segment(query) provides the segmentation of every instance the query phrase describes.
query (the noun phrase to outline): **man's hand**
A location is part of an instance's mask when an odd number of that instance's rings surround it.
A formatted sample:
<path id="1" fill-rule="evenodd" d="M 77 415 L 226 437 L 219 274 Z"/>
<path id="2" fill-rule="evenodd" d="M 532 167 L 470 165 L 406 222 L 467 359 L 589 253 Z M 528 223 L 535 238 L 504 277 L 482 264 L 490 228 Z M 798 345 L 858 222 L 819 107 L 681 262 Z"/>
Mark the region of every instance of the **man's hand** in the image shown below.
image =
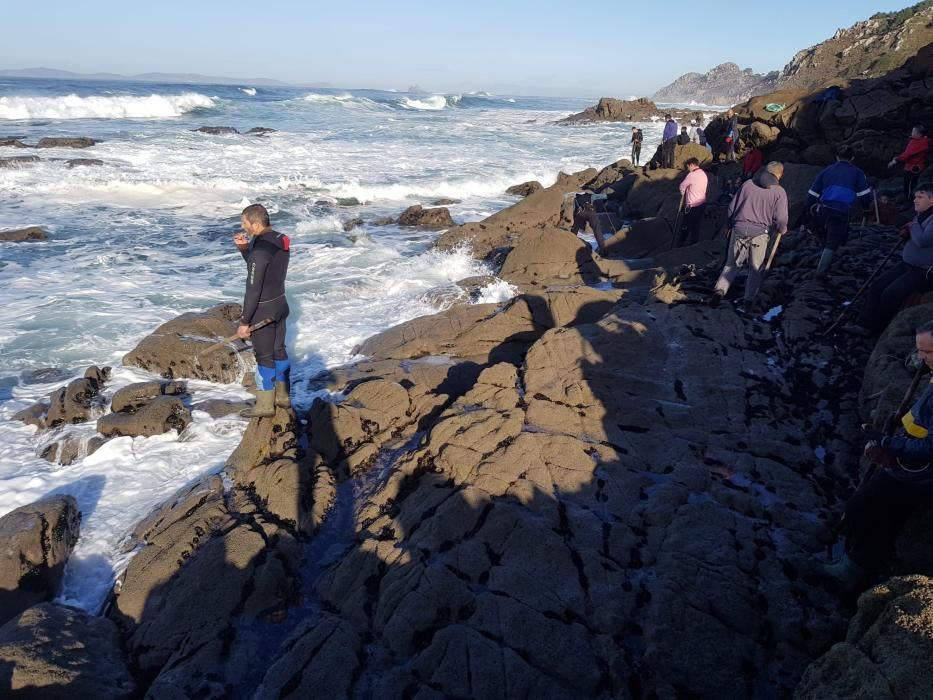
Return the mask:
<path id="1" fill-rule="evenodd" d="M 249 245 L 249 241 L 246 233 L 239 232 L 233 235 L 233 241 L 238 249 L 242 250 L 246 250 Z"/>
<path id="2" fill-rule="evenodd" d="M 250 338 L 251 334 L 250 327 L 244 324 L 238 326 L 237 333 L 238 338 L 245 340 Z"/>
<path id="3" fill-rule="evenodd" d="M 888 167 L 894 167 L 896 166 L 898 162 L 896 158 L 894 158 L 888 163 Z"/>
<path id="4" fill-rule="evenodd" d="M 888 452 L 881 447 L 877 441 L 873 440 L 865 444 L 864 452 L 865 456 L 873 463 L 884 469 L 890 469 L 896 466 L 896 459 Z"/>
<path id="5" fill-rule="evenodd" d="M 906 240 L 910 238 L 910 223 L 901 227 L 899 231 L 899 237 Z"/>

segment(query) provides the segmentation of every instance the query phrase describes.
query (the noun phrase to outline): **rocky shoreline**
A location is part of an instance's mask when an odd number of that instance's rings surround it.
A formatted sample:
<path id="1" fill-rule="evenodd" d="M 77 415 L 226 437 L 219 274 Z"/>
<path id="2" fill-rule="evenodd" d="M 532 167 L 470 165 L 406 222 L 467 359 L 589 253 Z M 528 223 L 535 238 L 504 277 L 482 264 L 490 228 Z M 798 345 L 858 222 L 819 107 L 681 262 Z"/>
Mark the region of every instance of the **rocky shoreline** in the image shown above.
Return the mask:
<path id="1" fill-rule="evenodd" d="M 861 421 L 880 423 L 911 380 L 902 362 L 915 321 L 933 315 L 924 298 L 904 311 L 875 346 L 860 338 L 821 338 L 820 333 L 873 269 L 895 230 L 871 225 L 851 241 L 829 287 L 811 280 L 817 243 L 803 234 L 787 236 L 761 291 L 762 310 L 710 309 L 701 301 L 718 272 L 724 208 L 711 205 L 697 245 L 669 251 L 680 169 L 648 171 L 620 162 L 559 177 L 550 188 L 523 187 L 523 199 L 481 222 L 449 227 L 435 242 L 440 250 L 467 246 L 519 292 L 505 304 L 459 304 L 386 330 L 361 344 L 358 361 L 311 378 L 308 389 L 328 390 L 303 416 L 280 409 L 273 418 L 253 420 L 223 470 L 184 487 L 138 524 L 125 545 L 136 552 L 99 618 L 49 602 L 81 523 L 66 496 L 0 517 L 0 541 L 14 597 L 0 622 L 0 687 L 52 698 L 66 693 L 104 698 L 499 697 L 830 697 L 841 688 L 872 688 L 872 697 L 920 697 L 933 688 L 924 667 L 933 639 L 926 516 L 917 516 L 898 542 L 895 577 L 853 601 L 815 573 L 843 501 L 858 479 Z M 47 430 L 77 420 L 140 434 L 184 429 L 185 377 L 225 382 L 248 373 L 234 347 L 195 362 L 205 338 L 230 336 L 240 310 L 228 305 L 166 322 L 122 360 L 162 378 L 109 397 L 106 368 L 95 368 L 18 417 Z M 603 256 L 568 231 L 572 194 L 581 190 L 607 194 L 614 229 Z M 816 165 L 789 161 L 785 177 L 793 218 L 801 212 Z M 717 164 L 710 199 L 739 166 Z M 761 129 L 743 111 L 743 146 Z M 695 153 L 689 145 L 676 148 L 678 166 Z M 98 417 L 107 399 L 114 418 Z"/>

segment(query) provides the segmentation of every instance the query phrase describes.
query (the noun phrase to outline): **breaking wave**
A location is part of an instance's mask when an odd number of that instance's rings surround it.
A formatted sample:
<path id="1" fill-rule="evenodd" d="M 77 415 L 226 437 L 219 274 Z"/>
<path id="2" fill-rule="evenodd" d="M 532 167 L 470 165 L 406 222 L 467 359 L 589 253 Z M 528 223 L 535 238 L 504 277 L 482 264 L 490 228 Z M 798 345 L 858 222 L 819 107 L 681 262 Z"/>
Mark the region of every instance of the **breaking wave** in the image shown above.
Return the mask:
<path id="1" fill-rule="evenodd" d="M 459 105 L 461 100 L 461 95 L 434 95 L 422 99 L 404 98 L 399 102 L 400 106 L 406 109 L 435 111 L 442 110 L 448 107 L 454 107 Z"/>
<path id="2" fill-rule="evenodd" d="M 216 105 L 216 99 L 197 93 L 190 92 L 176 95 L 122 96 L 91 96 L 83 97 L 73 94 L 56 97 L 30 97 L 20 96 L 0 97 L 0 120 L 61 119 L 152 119 L 177 117 L 192 111 L 211 108 Z"/>

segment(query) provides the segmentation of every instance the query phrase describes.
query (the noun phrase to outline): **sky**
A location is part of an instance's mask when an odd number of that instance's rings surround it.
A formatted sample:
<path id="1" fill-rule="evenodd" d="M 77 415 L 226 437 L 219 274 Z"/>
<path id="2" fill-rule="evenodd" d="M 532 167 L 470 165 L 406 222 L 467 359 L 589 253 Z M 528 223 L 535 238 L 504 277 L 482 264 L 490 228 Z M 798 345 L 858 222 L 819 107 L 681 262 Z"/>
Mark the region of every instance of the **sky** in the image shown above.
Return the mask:
<path id="1" fill-rule="evenodd" d="M 405 89 L 415 84 L 429 91 L 450 92 L 480 90 L 507 94 L 594 97 L 648 95 L 687 71 L 703 72 L 727 60 L 760 72 L 780 69 L 795 53 L 876 12 L 902 9 L 912 1 L 848 0 L 844 3 L 796 0 L 715 3 L 678 0 L 576 4 L 561 0 L 471 0 L 453 3 L 440 0 L 356 0 L 352 2 L 203 0 L 149 2 L 43 0 L 17 4 L 15 32 L 6 32 L 0 47 L 0 69 L 44 67 L 84 72 L 176 72 L 238 77 L 267 77 L 293 83 L 325 83 L 344 88 Z"/>

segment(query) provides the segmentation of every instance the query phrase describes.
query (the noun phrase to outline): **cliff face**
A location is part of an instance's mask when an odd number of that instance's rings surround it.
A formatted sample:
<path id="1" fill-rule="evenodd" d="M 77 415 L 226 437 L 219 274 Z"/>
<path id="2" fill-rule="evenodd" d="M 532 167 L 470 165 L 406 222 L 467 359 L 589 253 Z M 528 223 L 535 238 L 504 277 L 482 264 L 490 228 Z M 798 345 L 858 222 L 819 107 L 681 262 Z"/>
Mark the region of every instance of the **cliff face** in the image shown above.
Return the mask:
<path id="1" fill-rule="evenodd" d="M 704 74 L 693 72 L 685 74 L 653 95 L 654 100 L 665 102 L 685 102 L 694 101 L 706 104 L 734 104 L 771 89 L 778 75 L 776 71 L 765 75 L 754 73 L 751 68 L 742 69 L 735 63 L 728 62 L 719 65 Z"/>
<path id="2" fill-rule="evenodd" d="M 933 41 L 933 0 L 927 0 L 898 12 L 880 13 L 847 29 L 840 29 L 831 39 L 797 53 L 781 72 L 774 87 L 816 88 L 837 80 L 878 77 L 900 67 L 922 47 Z"/>
<path id="3" fill-rule="evenodd" d="M 933 41 L 933 0 L 926 0 L 898 12 L 880 13 L 847 29 L 839 29 L 832 38 L 797 53 L 782 70 L 765 75 L 753 73 L 751 69 L 740 69 L 735 63 L 723 63 L 705 74 L 687 73 L 655 93 L 653 99 L 664 102 L 684 102 L 693 100 L 710 104 L 734 104 L 780 89 L 813 89 L 841 80 L 879 77 L 899 68 L 922 47 Z"/>

